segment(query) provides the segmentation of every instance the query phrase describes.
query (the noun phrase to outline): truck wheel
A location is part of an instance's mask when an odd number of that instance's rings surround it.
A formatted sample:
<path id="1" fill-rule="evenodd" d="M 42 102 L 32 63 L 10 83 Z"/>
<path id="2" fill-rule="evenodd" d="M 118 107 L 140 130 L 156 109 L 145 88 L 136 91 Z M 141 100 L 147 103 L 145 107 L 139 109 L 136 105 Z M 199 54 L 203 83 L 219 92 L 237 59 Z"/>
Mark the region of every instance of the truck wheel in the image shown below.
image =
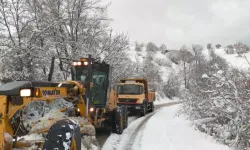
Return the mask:
<path id="1" fill-rule="evenodd" d="M 124 124 L 122 123 L 124 123 L 123 120 L 122 109 L 120 108 L 115 108 L 113 111 L 112 127 L 112 133 L 121 134 L 123 133 Z"/>
<path id="2" fill-rule="evenodd" d="M 143 104 L 143 106 L 142 110 L 141 115 L 144 116 L 147 114 L 147 105 L 145 101 Z"/>
<path id="3" fill-rule="evenodd" d="M 127 108 L 125 107 L 123 107 L 123 120 L 124 124 L 123 129 L 127 128 L 128 124 L 128 115 Z"/>
<path id="4" fill-rule="evenodd" d="M 152 103 L 154 102 L 150 103 L 150 112 L 153 112 L 154 110 L 154 103 Z"/>
<path id="5" fill-rule="evenodd" d="M 57 149 L 61 150 L 61 149 L 80 150 L 81 148 L 81 138 L 80 127 L 76 124 L 70 120 L 66 119 L 65 120 L 61 120 L 52 125 L 47 135 L 45 142 L 43 146 L 43 150 Z"/>

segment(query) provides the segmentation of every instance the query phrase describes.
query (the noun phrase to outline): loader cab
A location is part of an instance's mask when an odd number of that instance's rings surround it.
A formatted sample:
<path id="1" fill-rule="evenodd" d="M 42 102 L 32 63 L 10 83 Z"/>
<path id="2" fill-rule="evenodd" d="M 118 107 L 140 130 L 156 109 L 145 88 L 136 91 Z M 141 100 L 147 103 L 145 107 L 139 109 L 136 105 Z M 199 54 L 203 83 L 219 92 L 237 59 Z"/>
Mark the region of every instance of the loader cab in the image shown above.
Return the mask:
<path id="1" fill-rule="evenodd" d="M 91 82 L 93 83 L 93 86 L 90 91 L 90 87 L 88 86 L 87 87 L 86 97 L 89 97 L 90 101 L 90 106 L 94 106 L 96 108 L 106 108 L 108 103 L 109 98 L 110 86 L 110 79 L 111 75 L 110 66 L 104 62 L 95 61 L 94 59 L 90 58 L 92 60 L 90 60 L 86 58 L 82 58 L 80 62 L 73 64 L 72 69 L 72 80 L 80 81 L 88 85 L 88 83 Z"/>

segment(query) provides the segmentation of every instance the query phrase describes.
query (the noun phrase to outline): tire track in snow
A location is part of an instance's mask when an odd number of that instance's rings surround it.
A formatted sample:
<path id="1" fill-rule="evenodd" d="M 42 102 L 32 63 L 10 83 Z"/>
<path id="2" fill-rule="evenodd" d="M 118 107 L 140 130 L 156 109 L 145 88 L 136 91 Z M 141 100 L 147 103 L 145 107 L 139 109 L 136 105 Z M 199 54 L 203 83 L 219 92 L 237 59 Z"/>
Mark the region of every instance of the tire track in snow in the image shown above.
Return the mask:
<path id="1" fill-rule="evenodd" d="M 170 103 L 157 105 L 155 107 L 156 110 L 153 112 L 145 116 L 147 118 L 144 118 L 141 122 L 136 128 L 130 138 L 131 140 L 126 143 L 127 147 L 126 145 L 126 150 L 131 150 L 135 149 L 136 150 L 141 147 L 141 139 L 143 135 L 143 131 L 149 119 L 158 112 L 164 107 L 170 106 L 182 103 L 180 102 L 174 102 Z M 132 147 L 136 146 L 135 147 L 135 148 Z M 139 145 L 134 145 L 137 144 Z"/>
<path id="2" fill-rule="evenodd" d="M 164 107 L 169 107 L 167 106 L 175 105 L 180 103 L 182 102 L 172 102 L 170 103 L 155 105 L 155 111 L 151 113 L 150 113 L 143 117 L 139 117 L 139 118 L 134 116 L 130 118 L 129 116 L 129 124 L 128 128 L 125 129 L 122 135 L 112 134 L 107 139 L 102 146 L 102 150 L 129 150 L 133 149 L 134 146 L 137 146 L 136 149 L 140 148 L 141 140 L 141 139 L 143 135 L 144 128 L 150 118 Z"/>
<path id="3" fill-rule="evenodd" d="M 122 135 L 114 134 L 114 133 L 110 135 L 106 142 L 105 143 L 103 148 L 102 146 L 102 150 L 123 150 L 127 149 L 128 145 L 131 147 L 133 146 L 133 143 L 131 143 L 131 140 L 135 140 L 133 139 L 136 138 L 137 135 L 139 130 L 140 130 L 147 120 L 156 113 L 156 111 L 154 112 L 149 114 L 143 117 L 138 118 L 136 117 L 131 118 L 131 122 L 132 120 L 131 124 L 130 122 L 128 128 L 125 129 Z M 107 143 L 109 144 L 106 144 Z"/>
<path id="4" fill-rule="evenodd" d="M 140 141 L 143 133 L 143 129 L 144 129 L 147 122 L 156 112 L 159 112 L 157 111 L 156 111 L 152 113 L 146 116 L 145 115 L 146 119 L 145 117 L 142 122 L 137 126 L 134 132 L 131 136 L 131 137 L 129 138 L 133 140 L 129 141 L 130 142 L 125 145 L 127 145 L 126 150 L 131 150 L 136 141 L 136 139 L 141 131 L 141 135 L 138 140 Z M 140 144 L 140 142 L 138 143 Z M 138 146 L 140 147 L 140 145 Z"/>

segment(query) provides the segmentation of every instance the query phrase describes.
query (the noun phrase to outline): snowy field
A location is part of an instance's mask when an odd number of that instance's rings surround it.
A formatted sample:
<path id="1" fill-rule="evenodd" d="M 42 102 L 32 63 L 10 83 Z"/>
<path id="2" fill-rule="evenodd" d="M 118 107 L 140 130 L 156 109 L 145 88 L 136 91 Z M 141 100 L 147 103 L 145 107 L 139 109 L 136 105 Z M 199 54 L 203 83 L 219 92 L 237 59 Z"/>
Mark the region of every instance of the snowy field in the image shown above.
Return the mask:
<path id="1" fill-rule="evenodd" d="M 230 66 L 236 67 L 240 69 L 249 69 L 250 67 L 250 66 L 244 56 L 243 54 L 243 57 L 239 57 L 238 54 L 226 54 L 226 53 L 223 48 L 219 49 L 215 49 L 215 53 L 226 60 Z M 209 56 L 209 52 L 206 48 L 203 52 L 205 56 Z M 248 60 L 250 61 L 250 53 L 246 53 L 245 55 Z"/>
<path id="2" fill-rule="evenodd" d="M 122 135 L 112 134 L 107 140 L 103 147 L 103 150 L 111 150 L 115 149 L 124 150 L 128 149 L 137 150 L 199 150 L 230 150 L 230 148 L 226 146 L 220 144 L 215 141 L 212 137 L 200 132 L 195 130 L 192 125 L 190 121 L 185 120 L 183 116 L 178 116 L 176 115 L 180 105 L 175 105 L 173 106 L 165 107 L 161 109 L 154 114 L 151 113 L 132 122 Z"/>

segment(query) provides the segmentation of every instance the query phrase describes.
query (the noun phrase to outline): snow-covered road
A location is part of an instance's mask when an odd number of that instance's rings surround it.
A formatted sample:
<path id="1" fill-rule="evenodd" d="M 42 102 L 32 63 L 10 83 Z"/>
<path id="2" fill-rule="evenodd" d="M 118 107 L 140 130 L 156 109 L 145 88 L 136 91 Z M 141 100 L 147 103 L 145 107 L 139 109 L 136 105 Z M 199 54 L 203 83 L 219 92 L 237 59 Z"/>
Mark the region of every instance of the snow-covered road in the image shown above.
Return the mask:
<path id="1" fill-rule="evenodd" d="M 154 112 L 142 117 L 135 120 L 125 129 L 123 134 L 121 135 L 112 134 L 107 140 L 104 145 L 102 149 L 105 150 L 128 150 L 126 149 L 135 150 L 150 150 L 154 149 L 161 150 L 230 150 L 227 146 L 222 145 L 218 143 L 209 136 L 200 132 L 195 130 L 191 125 L 191 122 L 186 120 L 181 116 L 176 116 L 176 113 L 180 105 L 175 105 L 171 106 L 162 107 Z"/>

